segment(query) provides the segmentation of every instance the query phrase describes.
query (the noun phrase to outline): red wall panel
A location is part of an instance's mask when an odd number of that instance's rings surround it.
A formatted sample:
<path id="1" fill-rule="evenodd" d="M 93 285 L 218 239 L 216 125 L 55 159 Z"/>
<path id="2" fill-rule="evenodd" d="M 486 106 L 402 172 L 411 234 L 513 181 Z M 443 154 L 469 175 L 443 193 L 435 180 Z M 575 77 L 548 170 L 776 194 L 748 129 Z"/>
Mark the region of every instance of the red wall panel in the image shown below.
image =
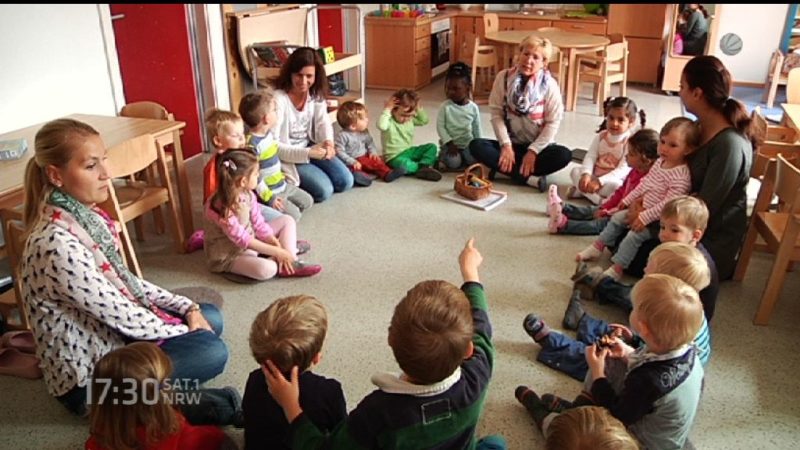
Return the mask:
<path id="1" fill-rule="evenodd" d="M 186 7 L 182 4 L 111 4 L 112 15 L 124 14 L 124 17 L 113 21 L 116 42 L 124 91 L 127 102 L 150 100 L 164 105 L 177 119 L 186 123 L 182 138 L 184 158 L 202 152 L 203 142 L 199 120 L 197 89 L 195 82 Z"/>

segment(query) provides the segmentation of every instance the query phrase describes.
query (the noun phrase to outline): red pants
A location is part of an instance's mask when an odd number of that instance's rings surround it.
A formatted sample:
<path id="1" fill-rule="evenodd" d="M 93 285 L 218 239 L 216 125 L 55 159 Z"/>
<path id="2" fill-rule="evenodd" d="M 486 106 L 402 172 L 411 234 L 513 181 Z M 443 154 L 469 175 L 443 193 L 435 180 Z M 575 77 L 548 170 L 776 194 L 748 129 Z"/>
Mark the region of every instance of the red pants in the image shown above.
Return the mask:
<path id="1" fill-rule="evenodd" d="M 390 173 L 392 169 L 388 167 L 382 159 L 374 159 L 366 155 L 356 158 L 356 159 L 361 165 L 361 171 L 372 174 L 376 175 L 382 179 L 384 179 L 388 173 Z"/>

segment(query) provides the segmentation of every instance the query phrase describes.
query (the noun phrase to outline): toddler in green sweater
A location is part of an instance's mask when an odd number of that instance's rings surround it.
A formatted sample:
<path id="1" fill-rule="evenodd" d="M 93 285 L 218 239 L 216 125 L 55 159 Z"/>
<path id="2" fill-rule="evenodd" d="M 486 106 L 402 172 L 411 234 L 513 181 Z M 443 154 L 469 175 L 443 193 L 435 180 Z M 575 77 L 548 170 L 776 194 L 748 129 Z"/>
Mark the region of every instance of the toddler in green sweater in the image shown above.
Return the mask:
<path id="1" fill-rule="evenodd" d="M 438 148 L 436 144 L 430 143 L 413 147 L 414 127 L 428 124 L 429 120 L 427 113 L 419 105 L 419 97 L 416 92 L 406 89 L 401 89 L 394 93 L 385 103 L 385 107 L 378 121 L 377 127 L 381 132 L 381 138 L 385 161 L 391 167 L 396 169 L 401 168 L 405 170 L 406 174 L 414 175 L 418 178 L 433 181 L 440 181 L 442 174 L 434 168 L 438 158 Z"/>

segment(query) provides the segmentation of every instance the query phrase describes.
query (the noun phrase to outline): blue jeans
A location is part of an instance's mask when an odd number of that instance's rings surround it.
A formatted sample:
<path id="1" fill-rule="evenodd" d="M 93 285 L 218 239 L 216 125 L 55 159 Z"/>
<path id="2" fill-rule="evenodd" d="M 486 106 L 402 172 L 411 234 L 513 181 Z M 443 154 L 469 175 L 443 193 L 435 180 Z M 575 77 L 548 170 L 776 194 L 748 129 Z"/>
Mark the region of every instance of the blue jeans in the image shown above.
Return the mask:
<path id="1" fill-rule="evenodd" d="M 553 173 L 567 166 L 572 157 L 571 151 L 565 146 L 553 143 L 541 150 L 537 156 L 533 176 L 541 176 Z M 491 169 L 490 179 L 499 169 L 500 145 L 497 140 L 485 139 L 474 139 L 470 142 L 469 150 L 474 158 Z M 528 150 L 528 144 L 512 144 L 515 155 L 515 162 L 511 172 L 503 174 L 511 177 L 518 185 L 527 183 L 527 177 L 523 177 L 519 172 L 522 160 Z"/>
<path id="2" fill-rule="evenodd" d="M 171 359 L 173 366 L 171 379 L 191 379 L 190 385 L 198 385 L 213 378 L 222 372 L 228 359 L 228 350 L 224 343 L 219 337 L 223 329 L 222 315 L 217 307 L 211 304 L 200 303 L 201 312 L 214 331 L 213 333 L 207 330 L 196 330 L 164 341 L 160 347 Z M 74 415 L 84 416 L 87 412 L 87 388 L 76 386 L 65 394 L 56 398 Z"/>
<path id="3" fill-rule="evenodd" d="M 600 304 L 610 303 L 618 306 L 628 313 L 632 310 L 632 305 L 631 296 L 632 286 L 626 285 L 618 282 L 609 277 L 604 277 L 598 284 L 595 290 L 595 294 Z"/>
<path id="4" fill-rule="evenodd" d="M 612 215 L 611 219 L 599 235 L 599 239 L 608 247 L 615 245 L 619 236 L 626 235 L 611 258 L 613 263 L 618 264 L 623 268 L 627 268 L 635 257 L 641 245 L 646 241 L 655 236 L 649 227 L 645 227 L 641 232 L 633 232 L 625 222 L 627 214 L 627 210 L 621 210 Z"/>
<path id="5" fill-rule="evenodd" d="M 217 307 L 211 304 L 201 304 L 201 312 L 214 331 L 202 330 L 197 330 L 165 340 L 160 347 L 170 358 L 173 366 L 171 378 L 176 379 L 187 379 L 196 380 L 199 385 L 217 376 L 224 370 L 228 357 L 228 351 L 226 345 L 219 337 L 223 330 L 223 323 L 222 316 Z"/>
<path id="6" fill-rule="evenodd" d="M 587 345 L 591 345 L 600 337 L 611 331 L 607 322 L 585 314 L 579 323 L 576 339 L 552 330 L 546 337 L 539 342 L 542 348 L 537 357 L 538 361 L 554 369 L 565 373 L 579 381 L 584 381 L 588 368 L 585 356 L 585 349 Z"/>
<path id="7" fill-rule="evenodd" d="M 259 203 L 260 212 L 264 220 L 267 222 L 280 217 L 285 214 L 275 209 L 264 204 Z"/>
<path id="8" fill-rule="evenodd" d="M 335 192 L 342 192 L 351 189 L 354 182 L 353 175 L 344 163 L 336 157 L 331 159 L 313 160 L 307 164 L 298 164 L 296 165 L 300 178 L 300 187 L 311 195 L 316 203 L 322 202 L 327 199 Z"/>
<path id="9" fill-rule="evenodd" d="M 558 231 L 559 234 L 580 235 L 598 235 L 605 227 L 610 219 L 606 217 L 595 219 L 594 214 L 600 207 L 585 205 L 577 205 L 569 203 L 563 203 L 562 212 L 568 219 L 564 228 Z"/>

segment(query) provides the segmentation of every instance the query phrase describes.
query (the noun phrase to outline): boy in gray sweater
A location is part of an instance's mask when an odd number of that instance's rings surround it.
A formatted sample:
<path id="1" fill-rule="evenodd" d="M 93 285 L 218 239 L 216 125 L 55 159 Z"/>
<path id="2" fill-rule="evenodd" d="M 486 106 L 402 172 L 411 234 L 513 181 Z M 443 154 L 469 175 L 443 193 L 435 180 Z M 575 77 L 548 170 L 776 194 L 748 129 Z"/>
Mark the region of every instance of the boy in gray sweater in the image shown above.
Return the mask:
<path id="1" fill-rule="evenodd" d="M 350 169 L 353 173 L 355 183 L 364 186 L 370 185 L 372 178 L 369 174 L 374 174 L 388 183 L 406 174 L 403 168 L 392 169 L 388 167 L 378 153 L 373 140 L 367 128 L 369 121 L 366 108 L 363 104 L 351 101 L 342 104 L 337 111 L 337 121 L 340 127 L 334 127 L 335 138 L 334 143 L 337 155 Z"/>

